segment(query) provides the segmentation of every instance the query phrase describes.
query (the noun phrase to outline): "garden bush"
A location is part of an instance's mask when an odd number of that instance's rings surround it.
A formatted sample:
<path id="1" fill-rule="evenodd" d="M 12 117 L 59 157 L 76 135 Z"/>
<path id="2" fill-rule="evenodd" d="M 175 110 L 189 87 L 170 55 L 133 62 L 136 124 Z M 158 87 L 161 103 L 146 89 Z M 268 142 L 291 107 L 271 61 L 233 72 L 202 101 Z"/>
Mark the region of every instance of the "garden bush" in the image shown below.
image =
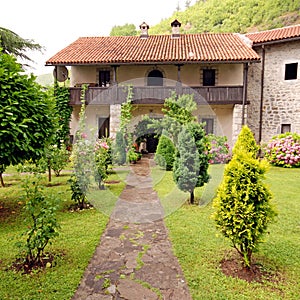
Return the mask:
<path id="1" fill-rule="evenodd" d="M 272 196 L 267 186 L 262 182 L 269 163 L 265 160 L 261 160 L 256 159 L 257 152 L 254 150 L 258 148 L 255 142 L 254 136 L 248 127 L 244 126 L 239 135 L 236 143 L 234 147 L 234 156 L 225 169 L 223 181 L 219 187 L 216 198 L 214 200 L 213 205 L 216 210 L 213 216 L 217 229 L 228 239 L 231 241 L 232 245 L 242 257 L 245 266 L 250 268 L 251 264 L 251 258 L 253 251 L 257 250 L 258 244 L 263 241 L 262 236 L 266 233 L 269 222 L 273 220 L 276 214 L 270 202 Z"/>
<path id="2" fill-rule="evenodd" d="M 288 167 L 300 167 L 300 135 L 293 133 L 285 133 L 287 134 L 282 134 L 274 136 L 264 148 L 264 153 L 265 157 L 271 164 L 275 166 Z"/>
<path id="3" fill-rule="evenodd" d="M 209 163 L 212 164 L 222 164 L 227 163 L 230 159 L 231 155 L 229 146 L 227 142 L 227 137 L 225 136 L 217 136 L 213 134 L 208 134 L 207 137 L 209 144 L 210 148 L 209 153 L 210 157 L 209 158 Z"/>
<path id="4" fill-rule="evenodd" d="M 111 149 L 111 139 L 107 138 L 102 138 L 97 141 L 95 147 L 95 179 L 98 183 L 100 189 L 104 189 L 104 181 L 108 176 L 108 169 L 110 164 L 112 164 Z"/>
<path id="5" fill-rule="evenodd" d="M 173 143 L 167 136 L 163 135 L 161 135 L 154 158 L 156 163 L 161 167 L 166 169 L 168 171 L 172 170 L 174 161 L 175 147 Z"/>
<path id="6" fill-rule="evenodd" d="M 60 227 L 57 221 L 56 216 L 57 205 L 53 199 L 44 192 L 44 187 L 41 183 L 42 176 L 38 174 L 26 177 L 22 186 L 24 189 L 25 194 L 24 198 L 25 202 L 26 218 L 27 228 L 23 235 L 26 236 L 26 242 L 21 241 L 17 243 L 22 251 L 21 255 L 24 256 L 24 267 L 27 263 L 32 267 L 40 263 L 43 264 L 42 260 L 44 255 L 44 251 L 47 245 L 50 244 L 53 239 L 58 236 L 58 230 Z"/>

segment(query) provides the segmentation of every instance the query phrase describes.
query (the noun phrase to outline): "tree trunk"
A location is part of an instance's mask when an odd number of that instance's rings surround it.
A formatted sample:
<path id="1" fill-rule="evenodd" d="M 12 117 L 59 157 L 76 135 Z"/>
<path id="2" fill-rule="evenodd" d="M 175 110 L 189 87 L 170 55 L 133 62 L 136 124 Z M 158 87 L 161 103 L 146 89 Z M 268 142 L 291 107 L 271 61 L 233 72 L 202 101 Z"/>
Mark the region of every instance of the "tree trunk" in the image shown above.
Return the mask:
<path id="1" fill-rule="evenodd" d="M 193 189 L 190 193 L 190 203 L 193 204 L 194 204 L 194 191 Z"/>
<path id="2" fill-rule="evenodd" d="M 5 187 L 4 181 L 3 178 L 3 173 L 0 173 L 0 179 L 2 188 L 3 187 Z"/>
<path id="3" fill-rule="evenodd" d="M 51 174 L 51 168 L 50 161 L 48 161 L 48 180 L 50 183 L 52 179 Z"/>

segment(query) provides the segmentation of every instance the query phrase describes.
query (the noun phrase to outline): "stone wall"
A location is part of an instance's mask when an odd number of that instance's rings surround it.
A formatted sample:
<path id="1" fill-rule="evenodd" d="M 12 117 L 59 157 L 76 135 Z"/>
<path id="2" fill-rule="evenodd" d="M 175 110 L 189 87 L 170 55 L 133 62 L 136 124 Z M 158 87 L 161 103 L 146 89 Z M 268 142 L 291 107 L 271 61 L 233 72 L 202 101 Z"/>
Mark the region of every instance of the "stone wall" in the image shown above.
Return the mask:
<path id="1" fill-rule="evenodd" d="M 242 128 L 242 119 L 243 109 L 243 105 L 237 104 L 235 104 L 233 109 L 233 113 L 232 132 L 232 145 L 234 145 L 237 139 L 239 133 Z M 244 111 L 244 123 L 247 124 L 247 122 L 248 108 L 246 104 Z"/>
<path id="2" fill-rule="evenodd" d="M 279 43 L 265 46 L 265 63 L 263 107 L 262 130 L 262 143 L 267 142 L 273 136 L 280 133 L 282 124 L 291 124 L 291 131 L 300 133 L 300 67 L 300 41 L 290 41 L 292 42 Z M 248 106 L 248 118 L 247 123 L 255 135 L 257 140 L 259 131 L 259 117 L 261 92 L 260 88 L 261 76 L 261 70 L 262 64 L 252 64 L 249 69 L 248 80 L 248 99 L 251 103 Z M 293 80 L 285 80 L 285 65 L 291 63 L 298 63 L 298 72 L 297 79 Z M 262 52 L 261 48 L 256 49 L 260 56 Z"/>
<path id="3" fill-rule="evenodd" d="M 119 104 L 114 104 L 110 105 L 110 137 L 115 138 L 116 134 L 120 129 L 120 125 L 121 109 L 121 105 Z"/>

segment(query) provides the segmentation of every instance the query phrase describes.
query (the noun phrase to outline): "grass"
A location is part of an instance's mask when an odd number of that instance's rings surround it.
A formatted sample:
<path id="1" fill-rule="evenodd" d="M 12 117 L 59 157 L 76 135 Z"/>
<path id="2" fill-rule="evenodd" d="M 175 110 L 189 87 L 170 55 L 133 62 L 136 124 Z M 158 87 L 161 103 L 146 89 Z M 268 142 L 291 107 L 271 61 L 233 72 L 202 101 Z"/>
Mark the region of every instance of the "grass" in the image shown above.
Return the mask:
<path id="1" fill-rule="evenodd" d="M 16 172 L 14 168 L 10 167 L 5 172 L 10 175 L 4 177 L 7 187 L 0 189 L 0 276 L 1 280 L 0 285 L 0 299 L 48 299 L 71 299 L 93 254 L 108 221 L 108 217 L 100 211 L 95 209 L 91 209 L 78 212 L 73 212 L 68 209 L 72 203 L 70 199 L 71 195 L 67 181 L 70 176 L 70 171 L 63 171 L 60 177 L 53 176 L 51 185 L 45 180 L 47 194 L 53 194 L 60 199 L 60 205 L 57 217 L 61 227 L 59 231 L 59 236 L 53 241 L 52 245 L 46 247 L 46 251 L 56 255 L 55 263 L 54 267 L 34 272 L 28 275 L 23 275 L 13 270 L 9 270 L 9 266 L 15 261 L 19 251 L 15 244 L 20 238 L 21 233 L 24 232 L 25 226 L 24 220 L 25 216 L 23 206 L 21 184 L 23 176 Z M 116 195 L 120 193 L 124 186 L 121 178 L 120 182 L 110 185 L 110 193 Z M 116 180 L 115 174 L 112 174 L 108 180 Z"/>
<path id="2" fill-rule="evenodd" d="M 260 247 L 259 252 L 254 254 L 256 261 L 269 271 L 278 274 L 278 282 L 250 283 L 240 279 L 225 276 L 220 269 L 220 261 L 225 257 L 234 253 L 228 242 L 216 231 L 211 215 L 213 211 L 210 201 L 218 184 L 222 170 L 222 166 L 211 166 L 209 170 L 212 177 L 211 185 L 209 189 L 202 190 L 198 188 L 195 193 L 197 198 L 206 197 L 203 201 L 208 204 L 204 206 L 192 206 L 184 204 L 165 219 L 176 256 L 178 257 L 190 289 L 193 299 L 269 299 L 300 299 L 300 223 L 299 219 L 300 203 L 300 187 L 299 183 L 300 169 L 285 169 L 272 167 L 268 173 L 266 181 L 274 195 L 274 202 L 279 213 L 277 222 L 270 225 L 268 234 L 265 241 Z M 165 187 L 174 188 L 171 172 L 167 172 L 155 187 L 160 197 L 165 197 Z"/>
<path id="3" fill-rule="evenodd" d="M 183 204 L 188 198 L 189 194 L 181 194 L 175 206 L 172 202 L 172 197 L 180 192 L 173 183 L 172 172 L 166 172 L 155 168 L 152 173 L 155 188 L 168 215 L 165 221 L 169 231 L 175 254 L 178 258 L 183 270 L 191 292 L 193 299 L 252 299 L 300 299 L 300 223 L 299 219 L 300 203 L 300 169 L 293 169 L 271 168 L 267 175 L 266 181 L 270 186 L 279 215 L 277 222 L 270 225 L 266 241 L 260 247 L 259 252 L 255 254 L 255 259 L 266 269 L 278 275 L 278 282 L 251 283 L 235 278 L 225 276 L 220 269 L 220 261 L 225 257 L 230 255 L 233 251 L 229 244 L 222 236 L 218 236 L 213 222 L 210 217 L 213 211 L 211 203 L 223 173 L 223 165 L 212 165 L 209 170 L 211 177 L 210 183 L 203 188 L 196 188 L 195 195 L 200 205 L 189 205 Z M 58 195 L 60 199 L 60 207 L 58 218 L 61 228 L 59 236 L 47 250 L 56 254 L 55 266 L 29 275 L 22 275 L 7 268 L 15 259 L 18 252 L 15 243 L 25 228 L 23 206 L 20 187 L 22 177 L 12 167 L 5 172 L 11 175 L 4 178 L 8 186 L 0 189 L 0 299 L 71 299 L 82 277 L 84 271 L 99 241 L 101 235 L 109 218 L 99 210 L 92 209 L 79 212 L 71 212 L 67 209 L 71 205 L 70 193 L 67 183 L 69 172 L 63 172 L 61 177 L 53 177 L 53 181 L 47 188 L 47 192 Z M 116 197 L 122 190 L 124 186 L 123 180 L 126 176 L 126 170 L 119 170 L 116 174 L 112 174 L 108 180 L 118 182 L 111 185 L 109 193 Z M 106 209 L 113 206 L 109 202 Z"/>

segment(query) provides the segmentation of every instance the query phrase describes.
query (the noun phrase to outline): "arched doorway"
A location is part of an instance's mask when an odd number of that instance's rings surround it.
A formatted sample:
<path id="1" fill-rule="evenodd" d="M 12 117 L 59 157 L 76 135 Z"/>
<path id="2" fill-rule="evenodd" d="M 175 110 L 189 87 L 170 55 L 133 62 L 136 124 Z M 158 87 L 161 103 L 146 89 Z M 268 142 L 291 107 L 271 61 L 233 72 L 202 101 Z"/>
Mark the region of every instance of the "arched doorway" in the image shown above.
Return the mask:
<path id="1" fill-rule="evenodd" d="M 157 70 L 153 70 L 149 72 L 147 80 L 147 85 L 150 86 L 163 86 L 163 75 L 161 71 Z"/>
<path id="2" fill-rule="evenodd" d="M 152 119 L 150 118 L 145 118 L 142 120 L 136 125 L 134 133 L 136 140 L 137 144 L 140 145 L 140 143 L 145 142 L 146 144 L 146 149 L 148 153 L 155 153 L 158 143 L 159 138 L 157 134 L 153 128 L 149 128 L 148 125 L 152 123 Z"/>

